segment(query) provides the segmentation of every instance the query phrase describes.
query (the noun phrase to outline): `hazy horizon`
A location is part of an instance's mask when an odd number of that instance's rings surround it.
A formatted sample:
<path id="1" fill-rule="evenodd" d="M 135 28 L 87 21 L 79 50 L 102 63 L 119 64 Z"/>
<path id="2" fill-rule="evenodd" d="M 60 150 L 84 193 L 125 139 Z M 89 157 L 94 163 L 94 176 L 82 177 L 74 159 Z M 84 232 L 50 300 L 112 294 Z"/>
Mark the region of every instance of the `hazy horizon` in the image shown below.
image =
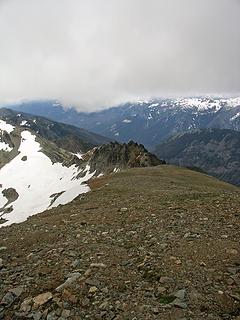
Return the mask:
<path id="1" fill-rule="evenodd" d="M 1 38 L 0 51 L 0 105 L 25 100 L 57 100 L 66 106 L 74 106 L 77 110 L 86 111 L 98 110 L 129 101 L 146 100 L 156 97 L 160 97 L 225 96 L 240 96 L 240 2 L 236 0 L 204 0 L 200 2 L 196 0 L 171 0 L 167 1 L 159 0 L 121 0 L 111 1 L 91 0 L 87 2 L 80 0 L 67 1 L 47 0 L 38 1 L 34 0 L 1 0 L 0 5 L 0 34 Z"/>

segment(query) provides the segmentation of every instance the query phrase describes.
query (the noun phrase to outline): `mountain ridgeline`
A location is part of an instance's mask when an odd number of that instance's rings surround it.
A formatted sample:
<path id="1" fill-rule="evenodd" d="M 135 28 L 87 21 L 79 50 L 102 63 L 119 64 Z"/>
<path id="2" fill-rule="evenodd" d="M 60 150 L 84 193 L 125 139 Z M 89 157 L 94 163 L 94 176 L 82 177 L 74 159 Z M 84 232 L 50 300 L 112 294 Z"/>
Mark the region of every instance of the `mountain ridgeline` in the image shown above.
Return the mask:
<path id="1" fill-rule="evenodd" d="M 42 115 L 54 120 L 78 126 L 120 142 L 126 142 L 133 140 L 144 145 L 149 149 L 153 150 L 157 144 L 178 133 L 194 129 L 212 128 L 240 130 L 240 98 L 222 98 L 218 97 L 214 98 L 202 97 L 197 98 L 161 99 L 155 99 L 148 101 L 142 101 L 127 103 L 107 109 L 95 112 L 88 113 L 84 112 L 78 112 L 73 108 L 65 108 L 59 103 L 55 101 L 37 101 L 21 103 L 17 105 L 8 106 L 19 111 Z"/>
<path id="2" fill-rule="evenodd" d="M 85 152 L 96 146 L 110 142 L 111 140 L 100 135 L 90 132 L 86 130 L 62 123 L 52 121 L 46 118 L 21 112 L 20 113 L 6 108 L 0 108 L 0 119 L 7 121 L 8 123 L 25 129 L 29 129 L 36 134 L 41 137 L 56 144 L 59 147 L 74 153 L 81 152 Z"/>
<path id="3" fill-rule="evenodd" d="M 226 129 L 203 129 L 201 130 L 194 130 L 176 135 L 158 145 L 155 150 L 155 154 L 170 163 L 187 167 L 196 167 L 201 169 L 207 173 L 223 180 L 240 186 L 240 132 Z"/>

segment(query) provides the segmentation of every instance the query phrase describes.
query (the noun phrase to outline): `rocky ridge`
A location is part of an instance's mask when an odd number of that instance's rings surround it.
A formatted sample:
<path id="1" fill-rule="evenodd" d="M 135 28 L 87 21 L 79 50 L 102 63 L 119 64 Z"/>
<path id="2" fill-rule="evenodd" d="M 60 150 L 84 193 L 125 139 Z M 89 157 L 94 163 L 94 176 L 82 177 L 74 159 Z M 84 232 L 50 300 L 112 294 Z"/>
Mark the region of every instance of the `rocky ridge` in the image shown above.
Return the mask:
<path id="1" fill-rule="evenodd" d="M 108 144 L 95 148 L 84 155 L 83 154 L 83 159 L 89 161 L 87 162 L 91 169 L 91 170 L 95 171 L 97 175 L 102 173 L 107 174 L 112 172 L 116 172 L 122 169 L 137 167 L 148 167 L 160 165 L 166 162 L 161 160 L 154 155 L 146 150 L 144 146 L 136 143 L 132 141 L 128 143 L 121 144 L 117 142 L 112 142 Z"/>

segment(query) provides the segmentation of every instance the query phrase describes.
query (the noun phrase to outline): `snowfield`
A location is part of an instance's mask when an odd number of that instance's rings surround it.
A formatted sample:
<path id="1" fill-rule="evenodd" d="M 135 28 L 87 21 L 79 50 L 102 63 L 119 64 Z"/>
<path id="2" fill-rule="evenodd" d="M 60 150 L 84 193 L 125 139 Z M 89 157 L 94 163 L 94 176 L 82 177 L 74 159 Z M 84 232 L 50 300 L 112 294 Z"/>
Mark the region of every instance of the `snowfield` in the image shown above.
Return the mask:
<path id="1" fill-rule="evenodd" d="M 15 127 L 11 125 L 6 123 L 5 121 L 0 119 L 0 130 L 2 131 L 6 131 L 9 135 L 15 128 Z"/>
<path id="2" fill-rule="evenodd" d="M 95 174 L 90 172 L 90 168 L 88 167 L 81 171 L 77 166 L 65 167 L 60 163 L 53 163 L 41 150 L 40 144 L 35 141 L 35 136 L 28 131 L 21 132 L 21 143 L 19 149 L 20 153 L 0 170 L 0 207 L 6 205 L 8 200 L 3 196 L 2 191 L 9 188 L 14 188 L 19 196 L 15 201 L 6 206 L 6 208 L 13 207 L 12 211 L 3 215 L 2 218 L 9 220 L 1 225 L 0 227 L 9 225 L 13 223 L 19 223 L 24 221 L 30 216 L 56 206 L 70 202 L 80 194 L 88 192 L 91 189 L 84 183 L 88 180 Z M 2 128 L 9 131 L 13 129 L 1 121 L 0 124 Z M 78 179 L 76 177 L 83 170 L 84 176 Z M 62 193 L 57 197 L 55 194 Z M 54 200 L 54 195 L 56 199 Z"/>

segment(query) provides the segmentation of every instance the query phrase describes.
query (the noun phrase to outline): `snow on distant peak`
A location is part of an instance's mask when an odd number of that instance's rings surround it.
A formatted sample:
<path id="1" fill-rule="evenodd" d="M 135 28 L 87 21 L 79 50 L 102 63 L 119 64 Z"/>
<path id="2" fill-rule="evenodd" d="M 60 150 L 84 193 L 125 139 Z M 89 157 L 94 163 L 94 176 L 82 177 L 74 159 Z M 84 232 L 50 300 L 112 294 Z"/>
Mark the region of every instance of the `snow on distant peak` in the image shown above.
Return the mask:
<path id="1" fill-rule="evenodd" d="M 80 169 L 75 165 L 68 167 L 64 166 L 60 163 L 53 163 L 41 150 L 40 144 L 35 140 L 36 136 L 26 130 L 21 133 L 21 142 L 18 155 L 3 167 L 0 171 L 0 179 L 1 183 L 0 190 L 0 206 L 10 210 L 1 216 L 8 221 L 0 225 L 0 227 L 24 221 L 30 216 L 56 206 L 70 202 L 80 194 L 88 192 L 90 189 L 85 183 L 93 176 L 95 172 L 90 173 L 90 168 L 89 166 L 84 169 Z M 18 195 L 17 199 L 13 202 L 9 204 L 7 199 L 2 192 L 12 187 Z M 84 173 L 81 178 L 78 178 L 80 172 Z"/>
<path id="2" fill-rule="evenodd" d="M 131 123 L 132 121 L 133 120 L 125 119 L 121 122 L 126 123 Z"/>
<path id="3" fill-rule="evenodd" d="M 219 111 L 222 107 L 227 108 L 225 107 L 234 108 L 240 105 L 240 97 L 230 98 L 217 98 L 205 97 L 203 98 L 180 98 L 175 100 L 175 104 L 183 108 L 195 108 L 199 111 L 203 111 L 210 110 L 215 112 Z"/>
<path id="4" fill-rule="evenodd" d="M 56 100 L 53 104 L 54 107 L 61 107 L 61 103 L 57 101 Z"/>
<path id="5" fill-rule="evenodd" d="M 137 103 L 138 104 L 142 105 L 143 104 L 147 104 L 150 102 L 147 100 L 138 100 Z"/>
<path id="6" fill-rule="evenodd" d="M 149 105 L 148 108 L 153 108 L 159 106 L 159 103 L 153 103 Z"/>
<path id="7" fill-rule="evenodd" d="M 240 117 L 240 112 L 237 113 L 237 114 L 230 118 L 230 121 L 233 121 Z"/>
<path id="8" fill-rule="evenodd" d="M 4 120 L 0 119 L 0 130 L 5 131 L 10 134 L 15 128 L 15 127 L 7 123 Z"/>
<path id="9" fill-rule="evenodd" d="M 183 108 L 195 108 L 199 111 L 203 111 L 211 109 L 213 109 L 216 111 L 220 110 L 222 106 L 221 103 L 222 102 L 218 99 L 198 98 L 180 98 L 182 99 L 177 99 L 176 102 L 177 105 Z"/>
<path id="10" fill-rule="evenodd" d="M 221 101 L 227 104 L 227 106 L 234 108 L 235 107 L 240 106 L 240 97 L 234 97 L 236 98 L 221 99 Z"/>

